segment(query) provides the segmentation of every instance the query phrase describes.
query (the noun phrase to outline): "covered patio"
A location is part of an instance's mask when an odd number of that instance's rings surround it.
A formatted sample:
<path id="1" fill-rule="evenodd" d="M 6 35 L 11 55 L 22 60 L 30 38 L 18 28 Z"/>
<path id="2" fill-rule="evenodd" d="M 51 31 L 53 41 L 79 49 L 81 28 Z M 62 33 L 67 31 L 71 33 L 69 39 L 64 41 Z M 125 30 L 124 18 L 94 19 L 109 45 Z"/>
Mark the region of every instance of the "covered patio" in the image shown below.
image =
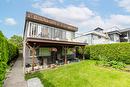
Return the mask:
<path id="1" fill-rule="evenodd" d="M 32 61 L 31 64 L 26 64 L 26 68 L 31 68 L 31 71 L 39 70 L 40 69 L 53 68 L 59 65 L 67 64 L 73 62 L 79 61 L 78 57 L 77 59 L 76 56 L 76 48 L 77 46 L 81 46 L 82 48 L 86 45 L 84 44 L 83 44 L 76 42 L 62 41 L 54 40 L 44 39 L 40 39 L 28 38 L 26 42 L 27 42 L 26 45 L 29 48 L 30 52 L 31 57 L 30 55 L 30 57 Z"/>

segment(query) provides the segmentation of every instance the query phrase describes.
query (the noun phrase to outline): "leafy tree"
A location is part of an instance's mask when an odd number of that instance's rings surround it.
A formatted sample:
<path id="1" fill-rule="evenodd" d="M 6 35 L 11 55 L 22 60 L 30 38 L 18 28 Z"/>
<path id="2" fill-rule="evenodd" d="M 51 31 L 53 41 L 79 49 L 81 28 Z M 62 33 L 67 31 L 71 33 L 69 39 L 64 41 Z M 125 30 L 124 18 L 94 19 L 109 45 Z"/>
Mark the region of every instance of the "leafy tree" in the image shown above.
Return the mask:
<path id="1" fill-rule="evenodd" d="M 15 45 L 20 49 L 22 49 L 23 45 L 22 41 L 23 43 L 23 39 L 22 36 L 14 35 L 9 39 L 8 38 L 9 43 L 11 43 Z"/>
<path id="2" fill-rule="evenodd" d="M 1 30 L 0 32 L 0 37 L 4 37 L 3 33 L 2 32 Z"/>

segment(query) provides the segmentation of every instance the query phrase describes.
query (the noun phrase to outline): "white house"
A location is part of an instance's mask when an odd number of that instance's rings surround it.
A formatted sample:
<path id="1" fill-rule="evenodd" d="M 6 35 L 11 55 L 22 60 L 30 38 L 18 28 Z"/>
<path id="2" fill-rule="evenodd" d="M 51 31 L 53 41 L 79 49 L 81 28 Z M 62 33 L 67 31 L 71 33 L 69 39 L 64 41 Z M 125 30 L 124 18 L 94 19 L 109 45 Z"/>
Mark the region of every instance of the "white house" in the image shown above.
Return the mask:
<path id="1" fill-rule="evenodd" d="M 120 42 L 130 42 L 130 28 L 124 29 L 120 29 L 116 27 L 114 27 L 110 30 L 109 31 L 105 31 L 104 29 L 97 27 L 99 28 L 94 29 L 94 30 L 83 34 L 75 38 L 75 41 L 78 41 L 88 43 L 88 45 L 103 44 L 115 43 Z"/>

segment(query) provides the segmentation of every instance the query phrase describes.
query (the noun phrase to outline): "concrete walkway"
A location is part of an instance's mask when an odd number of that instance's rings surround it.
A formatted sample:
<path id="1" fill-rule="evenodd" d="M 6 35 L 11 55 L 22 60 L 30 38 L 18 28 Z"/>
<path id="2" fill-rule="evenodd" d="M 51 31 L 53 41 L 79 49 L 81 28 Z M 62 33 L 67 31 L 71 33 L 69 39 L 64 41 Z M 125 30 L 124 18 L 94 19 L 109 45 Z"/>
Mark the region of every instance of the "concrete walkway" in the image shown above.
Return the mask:
<path id="1" fill-rule="evenodd" d="M 24 79 L 24 76 L 22 62 L 22 54 L 20 54 L 19 58 L 17 60 L 12 68 L 12 69 L 7 77 L 9 77 L 5 80 L 4 84 L 4 87 L 27 87 L 27 83 Z"/>

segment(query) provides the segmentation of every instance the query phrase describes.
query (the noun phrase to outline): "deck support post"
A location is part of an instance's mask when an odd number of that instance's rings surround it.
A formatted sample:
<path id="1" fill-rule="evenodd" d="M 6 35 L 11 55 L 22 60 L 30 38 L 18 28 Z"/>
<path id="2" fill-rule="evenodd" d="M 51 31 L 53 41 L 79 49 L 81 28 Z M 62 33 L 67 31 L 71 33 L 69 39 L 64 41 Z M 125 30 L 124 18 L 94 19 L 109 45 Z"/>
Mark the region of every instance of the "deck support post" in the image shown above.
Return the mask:
<path id="1" fill-rule="evenodd" d="M 35 48 L 32 48 L 32 71 L 34 71 L 35 61 L 36 52 Z"/>
<path id="2" fill-rule="evenodd" d="M 67 64 L 67 46 L 64 47 L 64 51 L 65 57 L 64 64 Z"/>
<path id="3" fill-rule="evenodd" d="M 32 52 L 32 71 L 34 71 L 35 63 L 36 50 L 37 48 L 38 50 L 39 46 L 35 47 L 35 44 L 37 43 L 34 43 L 33 47 L 31 46 L 27 43 L 27 45 Z"/>
<path id="4" fill-rule="evenodd" d="M 75 51 L 73 51 L 74 53 L 74 60 L 76 57 L 76 48 L 75 46 L 73 50 Z"/>

